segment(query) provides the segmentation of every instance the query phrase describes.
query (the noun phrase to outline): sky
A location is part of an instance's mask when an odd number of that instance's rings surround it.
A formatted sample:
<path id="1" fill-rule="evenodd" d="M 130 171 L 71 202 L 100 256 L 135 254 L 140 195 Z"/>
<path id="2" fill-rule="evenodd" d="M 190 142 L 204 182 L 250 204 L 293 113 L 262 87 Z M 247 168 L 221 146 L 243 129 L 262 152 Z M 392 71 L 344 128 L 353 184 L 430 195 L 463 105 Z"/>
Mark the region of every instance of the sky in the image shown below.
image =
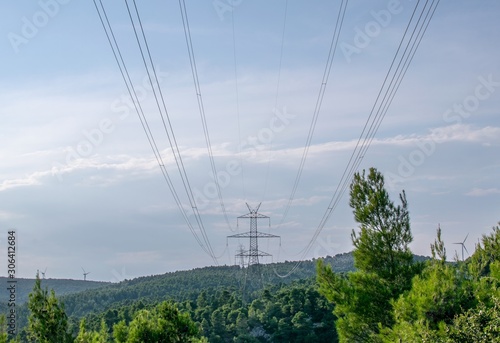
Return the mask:
<path id="1" fill-rule="evenodd" d="M 173 131 L 203 225 L 219 265 L 232 265 L 240 243 L 248 247 L 248 241 L 225 237 L 248 231 L 250 221 L 236 218 L 249 212 L 246 203 L 271 219 L 259 222 L 260 231 L 281 236 L 280 240 L 258 241 L 261 249 L 273 255 L 262 262 L 278 262 L 316 258 L 352 251 L 350 232 L 356 227 L 346 192 L 310 248 L 303 252 L 318 228 L 369 115 L 417 1 L 349 1 L 312 140 L 297 190 L 288 214 L 284 216 L 313 117 L 339 9 L 339 1 L 253 1 L 243 0 L 185 1 L 204 112 L 228 223 L 216 195 L 178 1 L 136 1 Z M 36 1 L 2 1 L 0 7 L 0 235 L 1 277 L 7 274 L 8 230 L 16 229 L 16 277 L 32 278 L 38 270 L 46 270 L 46 277 L 82 279 L 82 268 L 89 272 L 87 279 L 115 282 L 130 278 L 214 265 L 215 260 L 203 251 L 186 223 L 161 172 L 119 70 L 92 1 L 44 0 Z M 383 121 L 358 169 L 376 168 L 384 174 L 391 197 L 397 204 L 399 192 L 406 190 L 414 239 L 410 247 L 415 254 L 428 255 L 439 224 L 450 261 L 456 253 L 461 257 L 460 243 L 467 236 L 465 257 L 473 253 L 476 242 L 499 222 L 500 188 L 500 47 L 497 43 L 500 32 L 500 2 L 493 0 L 476 1 L 442 0 Z M 197 226 L 167 139 L 124 1 L 102 1 L 168 173 L 191 223 Z"/>

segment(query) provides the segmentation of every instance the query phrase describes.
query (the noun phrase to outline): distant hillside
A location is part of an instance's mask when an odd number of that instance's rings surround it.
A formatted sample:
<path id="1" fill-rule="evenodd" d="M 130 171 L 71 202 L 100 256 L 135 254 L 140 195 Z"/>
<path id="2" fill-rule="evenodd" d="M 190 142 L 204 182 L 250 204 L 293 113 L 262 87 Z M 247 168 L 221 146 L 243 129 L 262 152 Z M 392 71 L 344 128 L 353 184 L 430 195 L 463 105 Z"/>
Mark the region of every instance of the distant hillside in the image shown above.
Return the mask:
<path id="1" fill-rule="evenodd" d="M 235 266 L 204 267 L 186 271 L 179 271 L 158 275 L 141 277 L 116 283 L 108 283 L 85 281 L 43 279 L 42 286 L 54 289 L 57 295 L 64 304 L 67 315 L 74 318 L 79 318 L 92 313 L 100 313 L 110 309 L 140 301 L 145 304 L 151 304 L 166 300 L 173 300 L 179 302 L 187 300 L 195 300 L 202 291 L 213 293 L 219 290 L 230 289 L 240 292 L 244 298 L 266 286 L 289 284 L 294 281 L 314 278 L 316 274 L 316 260 L 312 260 L 278 263 L 262 265 L 258 268 L 242 268 Z M 355 270 L 352 252 L 332 256 L 328 256 L 323 259 L 325 263 L 330 264 L 335 272 L 341 273 Z M 19 298 L 25 300 L 33 285 L 33 280 L 25 280 L 23 290 L 19 289 Z M 429 258 L 421 256 L 415 256 L 415 260 L 424 260 Z M 20 314 L 26 311 L 25 307 L 21 309 Z"/>
<path id="2" fill-rule="evenodd" d="M 248 294 L 260 289 L 265 285 L 288 284 L 295 280 L 306 279 L 315 276 L 316 260 L 297 262 L 287 262 L 262 265 L 260 270 L 255 277 L 255 272 L 238 266 L 205 267 L 186 271 L 179 271 L 158 275 L 141 277 L 116 283 L 95 282 L 91 281 L 50 279 L 42 280 L 42 286 L 55 291 L 57 297 L 63 301 L 68 316 L 81 317 L 91 313 L 97 313 L 122 304 L 126 304 L 139 300 L 149 303 L 170 299 L 177 301 L 192 300 L 196 298 L 202 290 L 209 292 L 218 289 L 230 289 L 241 290 Z M 334 257 L 326 256 L 325 262 L 331 264 L 336 272 L 347 272 L 354 269 L 352 253 L 344 253 Z M 34 279 L 18 279 L 16 296 L 18 305 L 26 301 L 34 283 Z M 0 308 L 3 312 L 7 299 L 7 292 L 0 292 L 1 304 Z M 27 314 L 26 309 L 23 305 L 20 309 L 20 318 Z M 6 287 L 6 278 L 0 278 L 0 282 Z M 288 277 L 281 277 L 276 274 L 283 276 L 293 270 Z M 24 325 L 22 319 L 19 324 Z"/>
<path id="3" fill-rule="evenodd" d="M 84 316 L 91 312 L 101 312 L 120 304 L 127 304 L 139 300 L 145 303 L 153 303 L 170 299 L 176 301 L 195 300 L 201 291 L 214 292 L 219 289 L 231 289 L 238 290 L 246 294 L 250 294 L 261 289 L 267 285 L 288 284 L 292 281 L 313 278 L 316 273 L 316 260 L 293 262 L 288 261 L 280 263 L 261 265 L 258 271 L 237 266 L 204 267 L 186 271 L 179 271 L 153 276 L 141 277 L 106 286 L 102 288 L 91 290 L 65 296 L 61 298 L 65 305 L 66 312 L 69 316 L 80 317 Z M 328 256 L 324 258 L 325 262 L 332 265 L 335 272 L 346 272 L 354 270 L 354 266 L 352 253 L 344 253 L 332 257 Z M 283 277 L 290 272 L 289 276 Z"/>
<path id="4" fill-rule="evenodd" d="M 42 279 L 42 287 L 54 290 L 57 296 L 59 296 L 81 292 L 86 290 L 98 288 L 110 284 L 109 282 L 101 282 L 65 279 Z M 32 291 L 35 279 L 20 279 L 16 279 L 16 303 L 20 305 L 28 300 L 28 294 Z M 9 295 L 7 291 L 0 291 L 0 303 L 7 303 Z M 6 290 L 8 286 L 7 285 L 8 277 L 0 277 L 0 286 L 2 290 Z"/>

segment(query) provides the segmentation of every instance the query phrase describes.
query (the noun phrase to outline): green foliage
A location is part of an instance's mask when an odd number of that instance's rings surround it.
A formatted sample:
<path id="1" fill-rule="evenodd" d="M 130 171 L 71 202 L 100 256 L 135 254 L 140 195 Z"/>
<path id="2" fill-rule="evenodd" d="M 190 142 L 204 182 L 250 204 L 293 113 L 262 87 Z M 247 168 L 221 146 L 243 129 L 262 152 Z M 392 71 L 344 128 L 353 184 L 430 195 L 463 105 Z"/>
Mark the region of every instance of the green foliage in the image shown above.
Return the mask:
<path id="1" fill-rule="evenodd" d="M 353 231 L 351 236 L 355 249 L 353 253 L 357 271 L 349 273 L 345 276 L 334 274 L 330 266 L 319 262 L 317 266 L 317 279 L 322 294 L 335 305 L 335 314 L 338 318 L 336 325 L 341 342 L 380 342 L 379 332 L 394 325 L 392 301 L 411 287 L 411 278 L 420 272 L 424 265 L 415 262 L 408 245 L 412 240 L 407 202 L 405 193 L 400 194 L 401 205 L 396 205 L 391 201 L 385 188 L 383 175 L 372 167 L 367 175 L 356 173 L 350 186 L 350 205 L 353 209 L 354 217 L 359 224 L 360 232 Z"/>
<path id="2" fill-rule="evenodd" d="M 125 343 L 127 339 L 128 335 L 128 328 L 124 319 L 113 326 L 113 339 L 114 337 L 116 343 Z"/>
<path id="3" fill-rule="evenodd" d="M 491 230 L 493 230 L 492 234 L 488 235 L 483 235 L 482 244 L 478 244 L 469 264 L 469 268 L 472 275 L 477 278 L 489 275 L 490 271 L 491 264 L 496 261 L 500 261 L 500 229 L 498 225 Z"/>
<path id="4" fill-rule="evenodd" d="M 385 281 L 373 273 L 352 272 L 347 276 L 335 274 L 329 265 L 324 264 L 322 261 L 318 261 L 318 273 L 317 280 L 320 286 L 320 292 L 331 302 L 335 305 L 334 313 L 337 317 L 336 325 L 340 338 L 340 342 L 367 342 L 375 340 L 374 335 L 379 329 L 379 322 L 388 322 L 391 320 L 390 293 L 390 288 Z"/>
<path id="5" fill-rule="evenodd" d="M 446 262 L 446 252 L 439 227 L 435 242 L 431 244 L 432 260 L 422 263 L 414 263 L 408 245 L 412 239 L 406 197 L 404 192 L 400 195 L 401 205 L 396 206 L 390 201 L 382 175 L 372 168 L 368 174 L 356 174 L 351 185 L 350 203 L 356 220 L 360 225 L 360 232 L 353 232 L 351 236 L 355 249 L 353 253 L 357 271 L 342 275 L 334 273 L 328 264 L 317 261 L 317 280 L 320 292 L 335 305 L 336 325 L 341 342 L 500 342 L 500 228 L 495 226 L 491 235 L 484 235 L 481 244 L 477 244 L 475 253 L 466 261 L 451 264 Z"/>
<path id="6" fill-rule="evenodd" d="M 475 252 L 468 261 L 454 264 L 448 264 L 443 261 L 444 251 L 439 228 L 437 241 L 432 246 L 434 260 L 428 263 L 422 275 L 414 278 L 411 290 L 396 301 L 394 307 L 395 311 L 396 324 L 393 329 L 386 331 L 385 337 L 388 342 L 401 340 L 411 342 L 498 342 L 500 310 L 499 302 L 500 292 L 500 252 L 498 243 L 500 239 L 500 230 L 495 226 L 492 234 L 483 237 L 482 244 L 478 244 Z"/>
<path id="7" fill-rule="evenodd" d="M 480 303 L 477 307 L 470 309 L 456 317 L 451 326 L 447 330 L 447 337 L 446 342 L 477 343 L 489 343 L 500 342 L 500 301 L 498 297 L 492 298 L 493 303 L 490 307 L 484 303 Z"/>
<path id="8" fill-rule="evenodd" d="M 53 289 L 60 298 L 60 296 L 78 293 L 90 289 L 96 289 L 111 284 L 107 282 L 88 281 L 67 279 L 55 279 L 50 278 L 46 279 L 41 279 L 42 287 L 46 287 L 49 289 Z M 16 301 L 18 305 L 24 304 L 29 300 L 28 296 L 34 286 L 36 279 L 30 279 L 18 278 L 16 284 Z M 0 292 L 0 303 L 7 303 L 9 294 L 6 292 Z M 0 276 L 0 284 L 3 285 L 7 283 L 8 279 L 7 277 Z"/>
<path id="9" fill-rule="evenodd" d="M 440 226 L 438 226 L 437 233 L 437 237 L 434 243 L 432 244 L 431 245 L 431 249 L 432 257 L 434 261 L 440 261 L 441 264 L 444 264 L 446 261 L 446 250 L 444 246 L 444 243 L 441 238 L 441 230 Z"/>
<path id="10" fill-rule="evenodd" d="M 360 232 L 353 231 L 351 236 L 355 249 L 353 253 L 356 268 L 361 272 L 374 273 L 384 280 L 390 282 L 394 298 L 409 287 L 408 279 L 414 274 L 414 264 L 413 255 L 408 246 L 413 239 L 411 235 L 408 207 L 405 192 L 399 195 L 401 204 L 396 206 L 390 199 L 388 193 L 384 186 L 384 176 L 374 168 L 370 168 L 369 175 L 356 173 L 350 186 L 350 205 L 353 209 L 354 219 L 360 224 Z"/>
<path id="11" fill-rule="evenodd" d="M 475 306 L 476 302 L 473 292 L 473 281 L 466 274 L 465 267 L 461 265 L 454 265 L 446 264 L 446 252 L 441 236 L 440 226 L 437 231 L 437 239 L 431 246 L 433 260 L 429 261 L 422 274 L 414 277 L 411 289 L 394 302 L 394 316 L 396 324 L 389 336 L 393 339 L 400 339 L 404 341 L 433 341 L 437 340 L 443 327 L 452 323 L 453 319 L 463 310 Z"/>
<path id="12" fill-rule="evenodd" d="M 108 335 L 106 323 L 102 322 L 102 328 L 100 332 L 90 331 L 90 332 L 86 330 L 86 322 L 84 318 L 80 323 L 79 332 L 74 342 L 77 343 L 104 343 L 108 342 Z"/>
<path id="13" fill-rule="evenodd" d="M 248 303 L 243 301 L 243 295 L 239 290 L 222 288 L 211 294 L 203 290 L 195 300 L 187 300 L 177 305 L 180 311 L 189 314 L 203 335 L 211 342 L 246 342 L 250 343 L 267 342 L 337 342 L 334 325 L 333 306 L 319 294 L 313 280 L 309 280 L 286 285 L 268 286 L 264 290 L 254 293 Z M 107 325 L 113 326 L 113 336 L 116 342 L 126 343 L 133 326 L 132 324 L 138 313 L 152 313 L 156 310 L 154 305 L 138 305 L 134 303 L 129 305 L 103 312 L 100 316 L 87 316 L 96 322 L 105 318 L 110 319 L 112 313 L 115 322 Z"/>
<path id="14" fill-rule="evenodd" d="M 130 323 L 126 343 L 153 343 L 162 342 L 166 343 L 189 342 L 200 342 L 199 330 L 195 324 L 186 313 L 181 313 L 174 304 L 167 302 L 163 302 L 152 310 L 142 310 L 137 313 L 133 321 Z"/>
<path id="15" fill-rule="evenodd" d="M 124 281 L 120 283 L 65 296 L 61 298 L 64 302 L 67 313 L 69 317 L 81 318 L 91 313 L 100 313 L 121 306 L 127 306 L 139 300 L 144 304 L 156 304 L 163 301 L 172 300 L 178 302 L 195 300 L 203 289 L 206 293 L 213 293 L 222 288 L 231 289 L 244 289 L 245 299 L 249 299 L 252 293 L 258 291 L 268 284 L 290 283 L 297 280 L 313 277 L 315 273 L 315 261 L 303 261 L 294 273 L 285 280 L 275 275 L 275 269 L 278 274 L 285 274 L 295 266 L 296 262 L 277 263 L 262 266 L 262 283 L 260 277 L 255 280 L 245 277 L 247 271 L 237 266 L 225 266 L 200 268 L 188 271 L 182 271 Z M 327 257 L 327 261 L 333 261 L 335 270 L 340 271 L 354 270 L 352 254 L 341 254 L 335 259 Z M 107 325 L 111 327 L 113 323 L 106 321 Z"/>
<path id="16" fill-rule="evenodd" d="M 183 303 L 184 308 L 190 308 L 192 317 L 202 328 L 204 336 L 208 337 L 209 342 L 336 342 L 332 311 L 333 307 L 324 299 L 320 295 L 314 285 L 310 282 L 298 282 L 291 285 L 281 285 L 268 287 L 254 295 L 254 299 L 245 304 L 242 300 L 242 293 L 234 291 L 222 290 L 210 295 L 205 292 L 200 293 L 197 301 Z"/>
<path id="17" fill-rule="evenodd" d="M 393 331 L 396 337 L 400 338 L 404 341 L 409 341 L 408 337 L 417 337 L 422 338 L 428 330 L 435 331 L 439 331 L 441 325 L 448 325 L 452 323 L 455 316 L 460 313 L 465 309 L 472 308 L 476 303 L 473 292 L 472 283 L 468 278 L 464 276 L 456 266 L 448 265 L 440 263 L 431 263 L 424 271 L 423 275 L 414 277 L 412 288 L 408 293 L 402 296 L 395 302 L 394 309 L 396 324 Z"/>
<path id="18" fill-rule="evenodd" d="M 8 335 L 7 330 L 7 326 L 6 319 L 4 315 L 0 315 L 0 343 L 7 343 Z"/>
<path id="19" fill-rule="evenodd" d="M 37 342 L 44 343 L 61 342 L 59 343 L 71 342 L 72 338 L 68 333 L 68 326 L 67 317 L 62 304 L 60 304 L 53 290 L 49 294 L 47 289 L 43 290 L 41 287 L 41 282 L 37 273 L 35 284 L 32 293 L 29 294 L 28 306 L 30 313 L 28 320 L 29 324 L 27 330 L 30 340 Z"/>
<path id="20" fill-rule="evenodd" d="M 241 300 L 247 302 L 254 298 L 254 292 L 258 292 L 266 285 L 290 284 L 294 281 L 310 278 L 315 275 L 315 261 L 302 261 L 296 270 L 291 276 L 284 279 L 276 276 L 275 271 L 279 274 L 286 274 L 298 263 L 289 261 L 262 266 L 262 283 L 260 276 L 255 283 L 249 278 L 244 277 L 247 271 L 236 266 L 225 266 L 200 268 L 187 271 L 180 271 L 159 275 L 144 277 L 112 284 L 75 281 L 74 285 L 67 280 L 41 280 L 42 285 L 53 285 L 56 293 L 65 306 L 65 311 L 68 316 L 70 330 L 76 336 L 78 332 L 80 318 L 87 317 L 87 326 L 93 330 L 99 331 L 101 314 L 105 312 L 106 325 L 111 328 L 122 319 L 129 323 L 138 306 L 147 306 L 151 307 L 160 302 L 171 300 L 178 302 L 188 301 L 195 301 L 202 290 L 212 294 L 223 288 L 233 291 L 238 290 L 243 293 Z M 352 253 L 345 253 L 326 257 L 325 261 L 329 262 L 337 272 L 345 272 L 354 270 Z M 19 317 L 17 323 L 19 328 L 26 327 L 29 310 L 25 304 L 17 307 Z M 78 293 L 63 295 L 58 291 L 64 286 L 65 291 L 74 290 L 86 284 L 94 286 L 101 285 L 101 287 L 86 290 Z M 19 280 L 18 284 L 29 285 L 33 288 L 34 280 Z M 5 302 L 0 302 L 0 312 L 6 313 L 8 309 Z M 118 308 L 128 308 L 118 315 Z"/>

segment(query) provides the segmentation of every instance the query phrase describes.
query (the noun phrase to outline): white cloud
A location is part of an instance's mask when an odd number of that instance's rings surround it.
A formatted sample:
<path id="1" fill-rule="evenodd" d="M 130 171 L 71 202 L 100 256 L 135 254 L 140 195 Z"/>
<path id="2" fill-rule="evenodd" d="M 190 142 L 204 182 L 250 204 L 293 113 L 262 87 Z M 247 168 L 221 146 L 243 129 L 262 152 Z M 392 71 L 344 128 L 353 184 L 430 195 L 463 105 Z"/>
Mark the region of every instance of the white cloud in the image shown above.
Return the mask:
<path id="1" fill-rule="evenodd" d="M 19 218 L 21 216 L 13 212 L 5 211 L 0 211 L 0 220 L 10 220 L 15 218 Z"/>
<path id="2" fill-rule="evenodd" d="M 473 188 L 472 190 L 466 193 L 467 194 L 465 195 L 478 197 L 491 195 L 500 194 L 500 188 L 489 188 L 485 189 L 481 188 Z"/>
<path id="3" fill-rule="evenodd" d="M 459 124 L 430 129 L 427 134 L 419 135 L 415 134 L 405 135 L 398 135 L 387 138 L 374 138 L 370 146 L 414 147 L 416 143 L 427 141 L 432 141 L 436 143 L 465 142 L 487 144 L 496 144 L 500 143 L 500 127 L 493 127 L 489 126 L 481 128 L 477 128 L 471 125 Z M 309 149 L 309 157 L 320 157 L 327 153 L 334 152 L 353 151 L 359 141 L 357 140 L 337 141 L 333 141 L 311 145 Z M 277 149 L 270 152 L 272 160 L 280 160 L 286 162 L 293 158 L 297 159 L 302 156 L 304 148 L 300 147 L 298 148 L 287 148 Z M 255 154 L 255 151 L 247 151 L 240 154 L 247 159 L 252 160 L 258 163 L 267 163 L 268 158 L 266 153 Z"/>
<path id="4" fill-rule="evenodd" d="M 22 178 L 17 178 L 5 180 L 0 184 L 0 192 L 13 188 L 40 185 L 41 183 L 41 179 L 51 173 L 46 171 L 44 172 L 36 172 Z"/>
<path id="5" fill-rule="evenodd" d="M 496 127 L 488 126 L 480 128 L 477 128 L 471 125 L 461 124 L 457 124 L 453 125 L 431 129 L 431 133 L 425 139 L 431 139 L 437 143 L 454 142 L 469 142 L 489 144 L 494 143 L 500 143 L 500 127 Z"/>

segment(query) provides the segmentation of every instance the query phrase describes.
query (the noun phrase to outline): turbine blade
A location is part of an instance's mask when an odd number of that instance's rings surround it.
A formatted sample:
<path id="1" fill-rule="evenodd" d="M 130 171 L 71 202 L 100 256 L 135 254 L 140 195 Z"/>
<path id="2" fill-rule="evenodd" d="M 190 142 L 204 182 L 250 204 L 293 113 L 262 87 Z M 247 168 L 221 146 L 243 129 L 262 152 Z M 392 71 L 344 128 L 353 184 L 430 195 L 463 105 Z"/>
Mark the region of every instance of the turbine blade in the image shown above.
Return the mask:
<path id="1" fill-rule="evenodd" d="M 469 234 L 468 232 L 465 238 L 462 243 L 466 243 L 465 242 L 467 239 L 469 235 Z"/>

